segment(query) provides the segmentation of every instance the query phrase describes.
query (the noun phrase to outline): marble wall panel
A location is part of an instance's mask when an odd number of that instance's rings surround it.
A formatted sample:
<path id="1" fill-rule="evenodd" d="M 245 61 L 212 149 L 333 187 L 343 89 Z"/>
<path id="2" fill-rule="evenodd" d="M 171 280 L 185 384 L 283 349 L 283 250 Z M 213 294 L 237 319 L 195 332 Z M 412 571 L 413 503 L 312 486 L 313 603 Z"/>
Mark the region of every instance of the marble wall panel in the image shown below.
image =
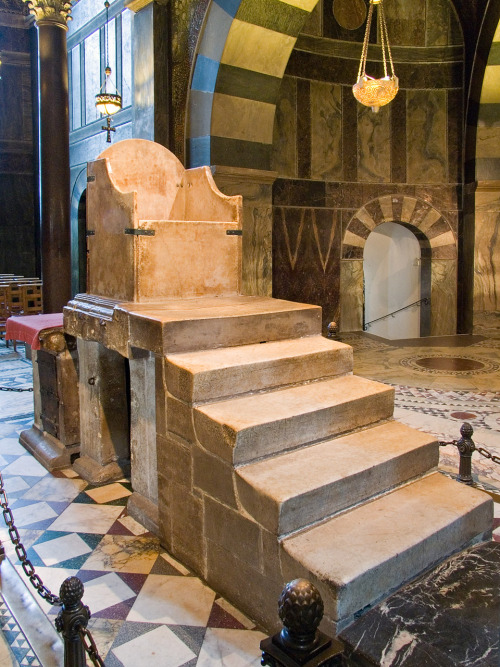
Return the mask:
<path id="1" fill-rule="evenodd" d="M 343 98 L 342 102 L 343 116 L 342 120 L 343 124 L 342 135 L 343 171 L 344 180 L 349 181 L 356 181 L 357 177 L 357 124 L 353 121 L 357 116 L 357 108 L 358 104 L 353 95 L 351 89 L 343 86 L 342 91 Z"/>
<path id="2" fill-rule="evenodd" d="M 311 178 L 325 180 L 337 180 L 342 179 L 342 91 L 341 86 L 326 83 L 312 82 L 310 92 L 311 120 Z"/>
<path id="3" fill-rule="evenodd" d="M 286 179 L 277 179 L 274 184 L 273 189 L 273 204 L 276 206 L 291 206 L 324 207 L 326 198 L 326 183 L 321 181 L 294 180 Z"/>
<path id="4" fill-rule="evenodd" d="M 323 16 L 323 4 L 322 0 L 319 0 L 303 27 L 301 32 L 304 34 L 318 36 L 322 36 Z"/>
<path id="5" fill-rule="evenodd" d="M 451 9 L 448 0 L 426 0 L 425 13 L 426 17 L 425 36 L 425 44 L 428 46 L 441 46 L 449 44 L 450 34 L 450 13 Z"/>
<path id="6" fill-rule="evenodd" d="M 494 126 L 481 126 L 477 128 L 476 143 L 476 158 L 497 158 L 500 154 L 500 127 Z"/>
<path id="7" fill-rule="evenodd" d="M 462 107 L 463 102 L 462 99 L 463 95 L 461 90 L 449 90 L 447 93 L 448 134 L 447 138 L 448 144 L 448 179 L 451 183 L 455 182 L 459 184 L 462 180 L 462 161 L 461 157 L 462 153 L 462 122 L 463 118 Z"/>
<path id="8" fill-rule="evenodd" d="M 300 78 L 297 82 L 297 158 L 298 174 L 299 178 L 311 178 L 311 107 L 310 90 L 311 82 Z"/>
<path id="9" fill-rule="evenodd" d="M 384 5 L 384 11 L 386 18 L 387 26 L 391 44 L 398 45 L 425 46 L 426 24 L 426 0 L 390 0 L 392 1 Z"/>
<path id="10" fill-rule="evenodd" d="M 340 264 L 341 230 L 340 212 L 326 209 L 293 209 L 282 207 L 275 207 L 273 229 L 273 297 L 321 305 L 323 310 L 323 325 L 325 329 L 329 322 L 338 321 L 340 313 Z"/>
<path id="11" fill-rule="evenodd" d="M 281 176 L 292 178 L 297 177 L 297 115 L 296 111 L 297 99 L 297 92 L 296 79 L 289 77 L 284 77 L 282 83 L 277 104 L 274 124 L 273 143 L 272 168 Z"/>
<path id="12" fill-rule="evenodd" d="M 448 335 L 456 334 L 457 319 L 457 260 L 433 259 L 431 266 L 431 325 L 430 336 Z"/>
<path id="13" fill-rule="evenodd" d="M 358 105 L 358 180 L 372 182 L 389 182 L 391 177 L 391 145 L 390 110 L 389 106 L 381 107 L 378 113 L 373 113 L 370 108 Z"/>
<path id="14" fill-rule="evenodd" d="M 447 132 L 446 91 L 415 90 L 407 92 L 407 121 L 408 143 L 407 165 L 408 181 L 416 183 L 442 183 L 447 181 L 447 146 L 446 142 Z"/>
<path id="15" fill-rule="evenodd" d="M 474 311 L 500 311 L 500 215 L 498 207 L 496 210 L 476 210 L 475 223 L 475 247 L 474 270 Z M 500 198 L 500 193 L 496 192 L 497 198 Z"/>
<path id="16" fill-rule="evenodd" d="M 406 121 L 406 90 L 400 90 L 390 105 L 391 127 L 391 135 L 390 139 L 391 153 L 391 180 L 395 183 L 406 183 L 406 158 L 407 144 Z"/>
<path id="17" fill-rule="evenodd" d="M 273 222 L 272 187 L 275 177 L 275 173 L 271 172 L 260 173 L 254 170 L 234 169 L 227 167 L 219 168 L 215 167 L 214 179 L 217 185 L 225 195 L 243 195 L 242 275 L 241 293 L 249 295 L 263 295 L 270 296 L 272 291 L 272 266 L 273 262 L 272 235 Z"/>
<path id="18" fill-rule="evenodd" d="M 340 316 L 340 330 L 344 332 L 351 331 L 358 331 L 362 330 L 363 322 L 363 284 L 364 276 L 362 259 L 354 259 L 350 260 L 342 260 L 340 270 L 341 309 Z"/>

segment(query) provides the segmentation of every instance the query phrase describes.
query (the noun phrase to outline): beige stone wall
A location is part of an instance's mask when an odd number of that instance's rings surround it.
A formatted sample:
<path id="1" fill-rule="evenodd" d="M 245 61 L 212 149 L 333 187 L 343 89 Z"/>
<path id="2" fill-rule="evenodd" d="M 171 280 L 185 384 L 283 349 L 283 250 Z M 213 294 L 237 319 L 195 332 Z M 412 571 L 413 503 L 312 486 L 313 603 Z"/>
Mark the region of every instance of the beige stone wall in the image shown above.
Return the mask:
<path id="1" fill-rule="evenodd" d="M 479 183 L 476 191 L 475 240 L 474 285 L 474 303 L 475 321 L 480 313 L 487 312 L 494 312 L 500 310 L 500 182 L 496 181 Z"/>

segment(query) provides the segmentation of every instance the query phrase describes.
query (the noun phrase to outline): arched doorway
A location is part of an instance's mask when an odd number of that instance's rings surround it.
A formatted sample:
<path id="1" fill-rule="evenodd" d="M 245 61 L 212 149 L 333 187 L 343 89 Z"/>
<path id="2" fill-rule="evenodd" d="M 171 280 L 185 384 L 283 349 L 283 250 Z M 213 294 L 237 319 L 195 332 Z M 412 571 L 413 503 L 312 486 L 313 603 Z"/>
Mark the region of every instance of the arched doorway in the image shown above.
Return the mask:
<path id="1" fill-rule="evenodd" d="M 363 257 L 364 279 L 364 329 L 373 334 L 389 339 L 419 338 L 421 331 L 420 303 L 421 295 L 421 250 L 418 238 L 407 228 L 392 222 L 385 222 L 372 231 L 368 237 L 364 249 Z"/>
<path id="2" fill-rule="evenodd" d="M 372 232 L 390 221 L 401 228 L 407 228 L 414 235 L 420 247 L 420 298 L 429 298 L 430 303 L 422 304 L 420 311 L 420 336 L 456 334 L 457 262 L 456 239 L 450 224 L 441 212 L 422 199 L 395 194 L 369 201 L 352 216 L 343 235 L 340 282 L 341 286 L 340 323 L 342 331 L 359 331 L 369 319 L 363 318 L 364 248 Z"/>

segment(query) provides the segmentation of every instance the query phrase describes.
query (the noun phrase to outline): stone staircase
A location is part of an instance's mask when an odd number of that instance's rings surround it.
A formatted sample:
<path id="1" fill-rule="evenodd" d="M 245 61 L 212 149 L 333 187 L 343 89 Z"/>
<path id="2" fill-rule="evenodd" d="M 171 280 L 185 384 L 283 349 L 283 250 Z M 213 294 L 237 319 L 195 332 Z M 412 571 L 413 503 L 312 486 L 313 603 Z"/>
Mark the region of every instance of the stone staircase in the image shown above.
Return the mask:
<path id="1" fill-rule="evenodd" d="M 217 330 L 224 331 L 224 345 L 228 345 L 227 329 L 212 322 L 211 341 L 214 349 L 198 349 L 167 355 L 165 367 L 168 425 L 163 451 L 158 450 L 159 487 L 165 489 L 160 507 L 160 531 L 163 542 L 215 587 L 268 629 L 277 628 L 276 601 L 284 582 L 301 575 L 313 581 L 323 595 L 327 628 L 336 633 L 349 624 L 360 612 L 455 552 L 488 536 L 492 523 L 492 502 L 485 494 L 456 483 L 436 471 L 439 453 L 436 439 L 392 420 L 394 391 L 391 387 L 352 375 L 352 348 L 326 339 L 306 325 L 297 328 L 308 333 L 302 337 L 285 337 L 275 319 L 272 328 L 257 335 L 268 342 L 240 344 L 244 325 L 238 322 L 238 344 L 218 348 Z M 270 299 L 278 306 L 280 318 L 285 303 Z"/>

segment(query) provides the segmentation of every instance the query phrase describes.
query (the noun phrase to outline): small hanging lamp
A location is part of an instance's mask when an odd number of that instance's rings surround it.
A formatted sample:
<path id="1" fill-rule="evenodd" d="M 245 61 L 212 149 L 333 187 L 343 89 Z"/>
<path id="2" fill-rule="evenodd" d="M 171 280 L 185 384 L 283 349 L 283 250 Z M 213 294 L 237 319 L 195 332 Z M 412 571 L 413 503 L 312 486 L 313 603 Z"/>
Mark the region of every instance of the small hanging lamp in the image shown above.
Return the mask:
<path id="1" fill-rule="evenodd" d="M 110 116 L 118 111 L 122 108 L 122 98 L 111 79 L 111 75 L 112 71 L 109 65 L 108 42 L 108 11 L 110 4 L 108 0 L 105 0 L 104 5 L 106 9 L 106 19 L 104 36 L 106 61 L 105 74 L 104 80 L 99 92 L 95 97 L 95 104 L 98 111 L 103 115 L 108 116 L 106 130 L 108 133 L 107 142 L 111 142 L 111 138 L 110 131 L 114 131 L 114 128 L 111 128 Z"/>
<path id="2" fill-rule="evenodd" d="M 353 88 L 353 93 L 355 97 L 361 104 L 371 107 L 373 112 L 378 112 L 380 107 L 386 105 L 394 99 L 399 89 L 399 81 L 395 74 L 391 53 L 386 22 L 383 9 L 383 0 L 370 0 L 369 10 L 367 20 L 362 52 L 357 81 Z M 384 69 L 384 77 L 379 79 L 371 77 L 366 74 L 366 65 L 370 31 L 374 5 L 378 5 L 378 26 L 381 44 Z M 387 60 L 389 61 L 391 74 L 388 74 L 387 65 Z"/>

